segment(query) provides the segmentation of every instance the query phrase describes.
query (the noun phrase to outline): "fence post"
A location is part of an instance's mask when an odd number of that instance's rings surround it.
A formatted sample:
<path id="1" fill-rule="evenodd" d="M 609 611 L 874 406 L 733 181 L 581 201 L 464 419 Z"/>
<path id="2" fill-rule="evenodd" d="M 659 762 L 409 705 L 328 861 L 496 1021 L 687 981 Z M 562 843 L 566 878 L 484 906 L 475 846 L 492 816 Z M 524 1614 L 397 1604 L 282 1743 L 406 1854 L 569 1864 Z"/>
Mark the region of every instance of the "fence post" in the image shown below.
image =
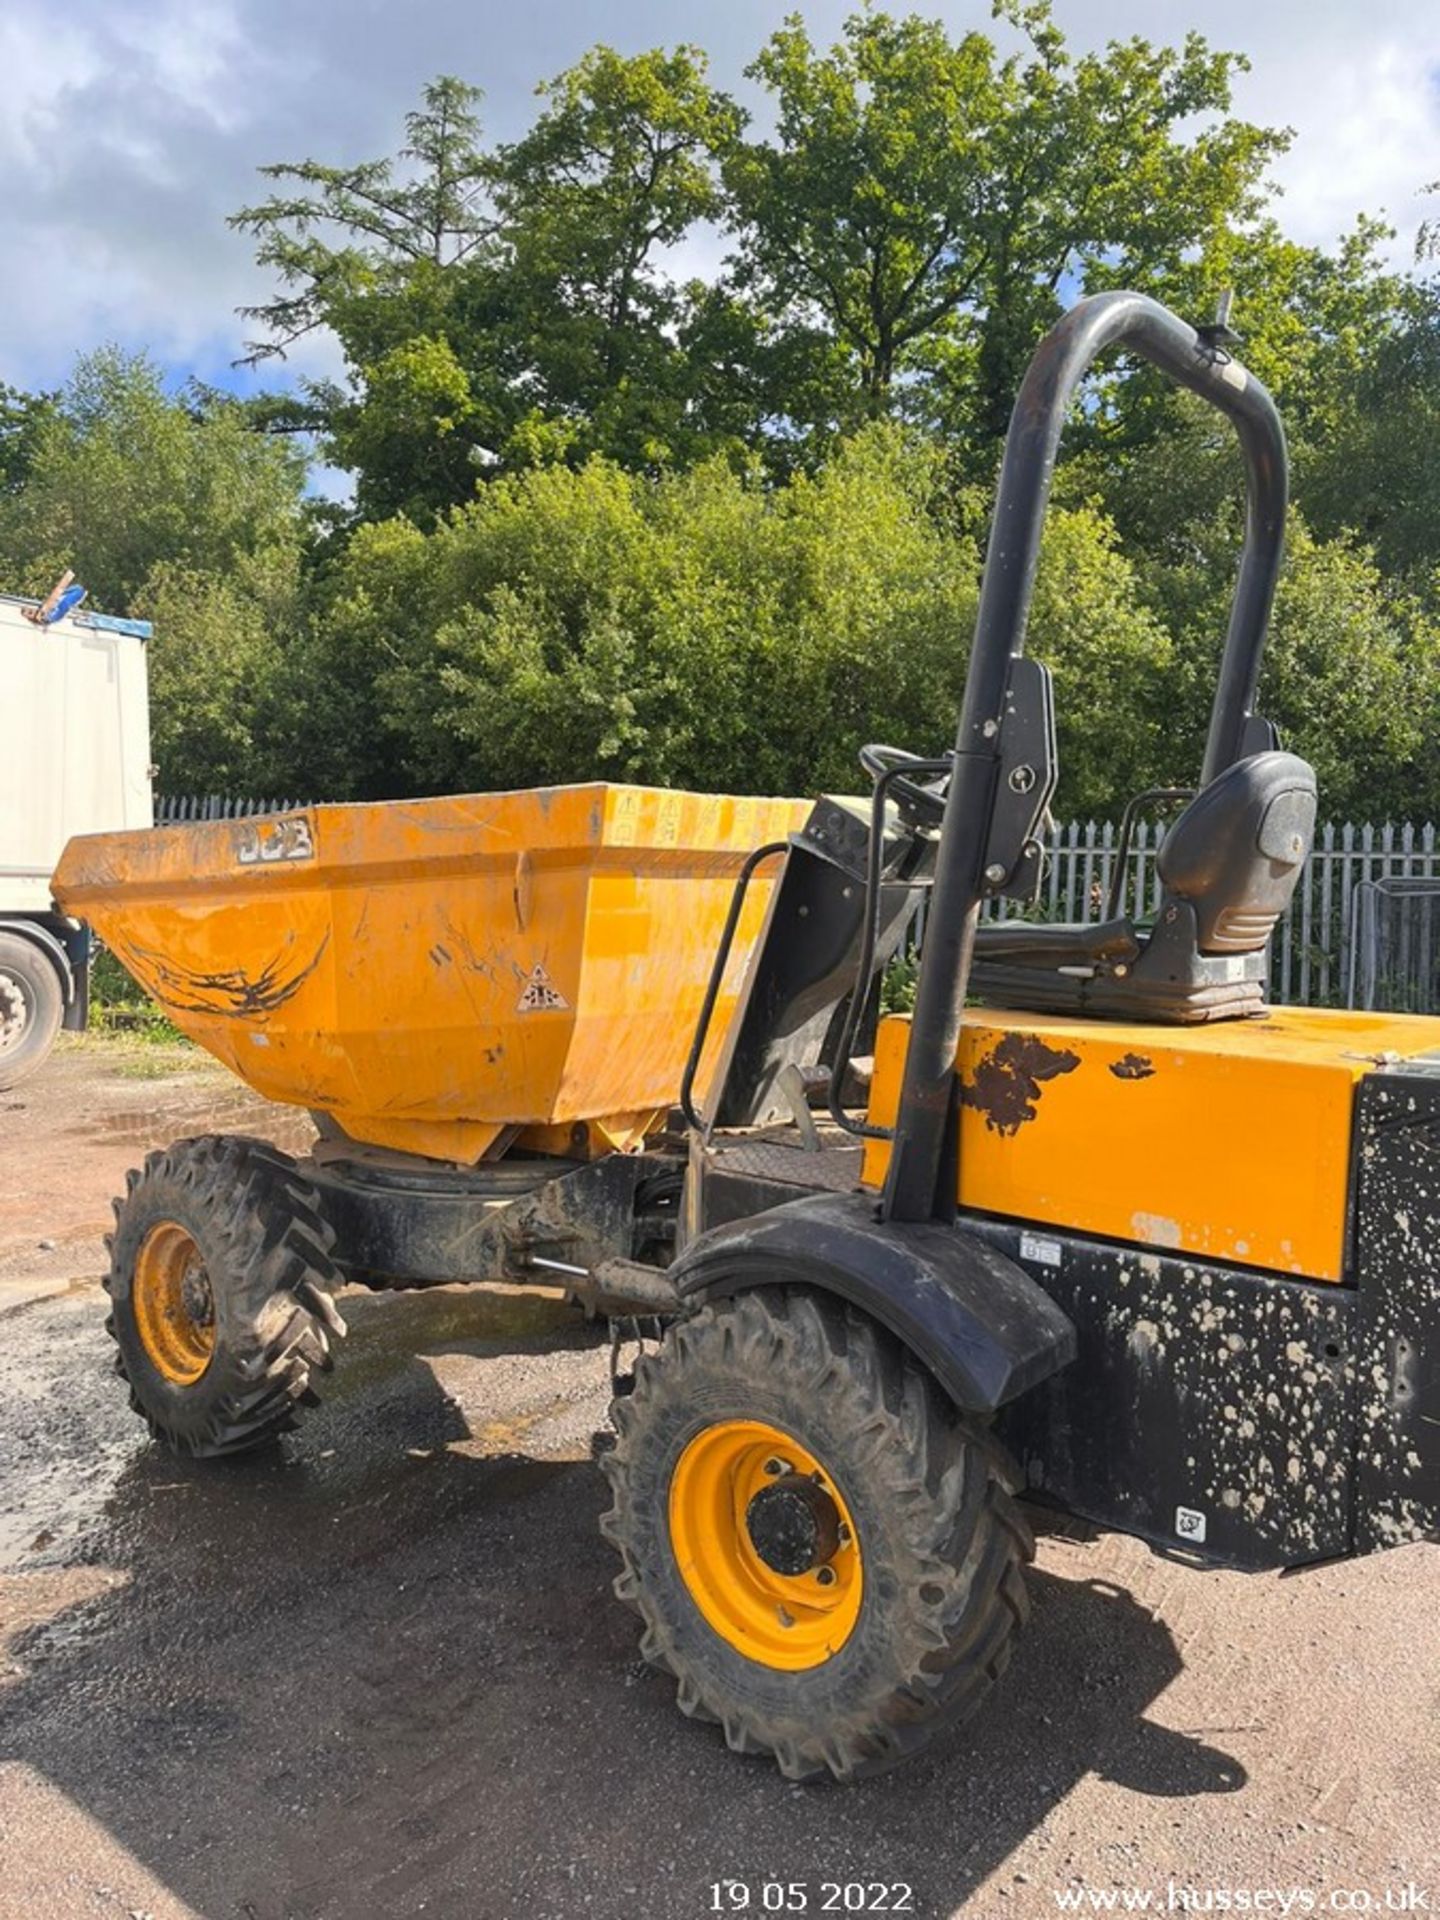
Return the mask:
<path id="1" fill-rule="evenodd" d="M 1311 990 L 1311 972 L 1313 937 L 1313 898 L 1315 874 L 1315 860 L 1312 848 L 1312 856 L 1307 861 L 1301 876 L 1298 890 L 1300 902 L 1300 930 L 1299 977 L 1293 994 L 1287 990 L 1286 999 L 1296 998 L 1302 1004 L 1308 1004 Z"/>
<path id="2" fill-rule="evenodd" d="M 1410 963 L 1414 915 L 1412 897 L 1403 887 L 1397 903 L 1400 913 L 1397 961 L 1401 979 L 1408 984 L 1412 978 Z M 1400 840 L 1399 874 L 1404 880 L 1413 877 L 1412 851 L 1413 847 L 1413 826 L 1408 820 L 1401 827 Z"/>
<path id="3" fill-rule="evenodd" d="M 1435 959 L 1433 937 L 1434 915 L 1434 896 L 1427 893 L 1420 901 L 1420 923 L 1418 934 L 1420 979 L 1431 980 L 1435 978 Z M 1423 879 L 1434 880 L 1434 825 L 1427 822 L 1422 830 L 1419 862 Z"/>
<path id="4" fill-rule="evenodd" d="M 1078 821 L 1072 819 L 1068 826 L 1067 833 L 1064 922 L 1073 923 L 1078 917 L 1075 898 L 1079 861 L 1078 856 L 1080 827 Z"/>
<path id="5" fill-rule="evenodd" d="M 1059 919 L 1058 913 L 1063 831 L 1060 821 L 1052 819 L 1049 840 L 1049 862 L 1047 880 L 1047 901 L 1049 918 Z"/>
<path id="6" fill-rule="evenodd" d="M 1320 867 L 1320 932 L 1319 999 L 1321 1004 L 1334 1005 L 1340 1001 L 1332 971 L 1332 915 L 1335 862 L 1335 828 L 1333 822 L 1326 822 L 1321 836 Z"/>

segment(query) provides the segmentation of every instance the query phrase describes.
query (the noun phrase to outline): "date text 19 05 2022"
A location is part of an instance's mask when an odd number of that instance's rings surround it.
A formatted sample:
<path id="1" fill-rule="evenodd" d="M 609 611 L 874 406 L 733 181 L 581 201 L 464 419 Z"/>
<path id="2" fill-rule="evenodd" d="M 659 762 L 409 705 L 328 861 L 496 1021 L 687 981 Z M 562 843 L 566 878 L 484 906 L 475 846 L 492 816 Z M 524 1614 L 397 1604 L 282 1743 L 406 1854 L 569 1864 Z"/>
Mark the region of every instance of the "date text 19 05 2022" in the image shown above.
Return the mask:
<path id="1" fill-rule="evenodd" d="M 711 1882 L 706 1911 L 715 1914 L 759 1913 L 876 1914 L 916 1914 L 913 1886 L 901 1881 L 816 1879 L 812 1880 L 748 1880 L 729 1878 Z"/>

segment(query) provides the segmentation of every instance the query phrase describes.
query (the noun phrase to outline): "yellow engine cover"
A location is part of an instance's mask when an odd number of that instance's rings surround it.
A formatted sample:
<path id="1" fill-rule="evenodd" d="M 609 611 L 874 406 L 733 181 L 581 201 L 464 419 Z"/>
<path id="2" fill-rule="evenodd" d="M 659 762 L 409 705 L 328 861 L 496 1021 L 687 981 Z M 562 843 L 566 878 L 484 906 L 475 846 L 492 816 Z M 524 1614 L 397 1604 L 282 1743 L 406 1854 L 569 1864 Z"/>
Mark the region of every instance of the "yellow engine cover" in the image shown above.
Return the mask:
<path id="1" fill-rule="evenodd" d="M 972 1007 L 965 1014 L 959 1058 L 962 1112 L 958 1197 L 963 1207 L 1109 1239 L 1332 1282 L 1342 1278 L 1355 1085 L 1387 1056 L 1410 1057 L 1440 1049 L 1440 1018 L 1277 1007 L 1258 1017 L 1192 1027 L 1143 1026 Z M 894 1122 L 908 1036 L 908 1018 L 880 1023 L 870 1115 L 880 1125 Z M 871 1141 L 863 1162 L 865 1184 L 880 1186 L 889 1160 L 889 1143 Z"/>
<path id="2" fill-rule="evenodd" d="M 89 921 L 180 1027 L 265 1096 L 329 1112 L 352 1139 L 442 1159 L 472 1162 L 523 1130 L 526 1145 L 574 1152 L 634 1144 L 674 1101 L 738 871 L 751 849 L 801 829 L 811 809 L 803 800 L 734 798 L 598 784 L 410 802 L 316 807 L 286 815 L 77 838 L 65 849 L 53 886 L 64 911 Z M 759 871 L 748 892 L 701 1071 L 701 1091 L 720 1046 L 782 862 Z"/>

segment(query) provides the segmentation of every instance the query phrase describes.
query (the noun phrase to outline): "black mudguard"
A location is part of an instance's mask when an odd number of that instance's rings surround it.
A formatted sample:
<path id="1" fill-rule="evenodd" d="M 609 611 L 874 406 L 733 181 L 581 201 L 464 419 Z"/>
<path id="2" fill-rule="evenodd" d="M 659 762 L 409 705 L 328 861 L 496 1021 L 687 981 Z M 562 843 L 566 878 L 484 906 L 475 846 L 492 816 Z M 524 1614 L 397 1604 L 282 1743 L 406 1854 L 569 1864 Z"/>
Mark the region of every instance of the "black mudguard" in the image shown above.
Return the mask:
<path id="1" fill-rule="evenodd" d="M 958 1227 L 937 1222 L 879 1224 L 872 1195 L 816 1194 L 713 1229 L 693 1241 L 669 1272 L 683 1299 L 718 1299 L 774 1282 L 808 1285 L 845 1299 L 883 1325 L 924 1363 L 958 1406 L 969 1413 L 990 1414 L 1069 1364 L 1076 1352 L 1076 1333 L 1068 1316 L 1016 1262 Z"/>
<path id="2" fill-rule="evenodd" d="M 0 915 L 0 927 L 26 939 L 43 953 L 59 978 L 64 999 L 63 1028 L 68 1031 L 84 1031 L 88 1020 L 91 939 L 88 927 L 54 913 Z"/>

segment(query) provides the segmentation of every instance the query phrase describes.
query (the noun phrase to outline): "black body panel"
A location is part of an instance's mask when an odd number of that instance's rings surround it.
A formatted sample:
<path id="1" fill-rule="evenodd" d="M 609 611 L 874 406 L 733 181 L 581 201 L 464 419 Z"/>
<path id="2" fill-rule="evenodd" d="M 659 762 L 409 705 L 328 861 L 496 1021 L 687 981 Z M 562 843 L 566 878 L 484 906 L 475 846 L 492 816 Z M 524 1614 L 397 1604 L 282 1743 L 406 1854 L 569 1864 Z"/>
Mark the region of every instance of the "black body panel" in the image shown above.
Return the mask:
<path id="1" fill-rule="evenodd" d="M 1359 1088 L 1356 1118 L 1355 1254 L 1362 1354 L 1357 1385 L 1357 1486 L 1355 1546 L 1361 1552 L 1440 1535 L 1440 1067 L 1412 1063 L 1368 1075 Z"/>
<path id="2" fill-rule="evenodd" d="M 1356 1297 L 1349 1289 L 1248 1272 L 1007 1223 L 967 1220 L 966 1226 L 1012 1257 L 1063 1307 L 1076 1326 L 1079 1348 L 1076 1363 L 1003 1414 L 997 1430 L 1022 1462 L 1031 1493 L 1097 1523 L 1245 1569 L 1295 1565 L 1349 1552 L 1354 1441 L 1353 1400 Z"/>

